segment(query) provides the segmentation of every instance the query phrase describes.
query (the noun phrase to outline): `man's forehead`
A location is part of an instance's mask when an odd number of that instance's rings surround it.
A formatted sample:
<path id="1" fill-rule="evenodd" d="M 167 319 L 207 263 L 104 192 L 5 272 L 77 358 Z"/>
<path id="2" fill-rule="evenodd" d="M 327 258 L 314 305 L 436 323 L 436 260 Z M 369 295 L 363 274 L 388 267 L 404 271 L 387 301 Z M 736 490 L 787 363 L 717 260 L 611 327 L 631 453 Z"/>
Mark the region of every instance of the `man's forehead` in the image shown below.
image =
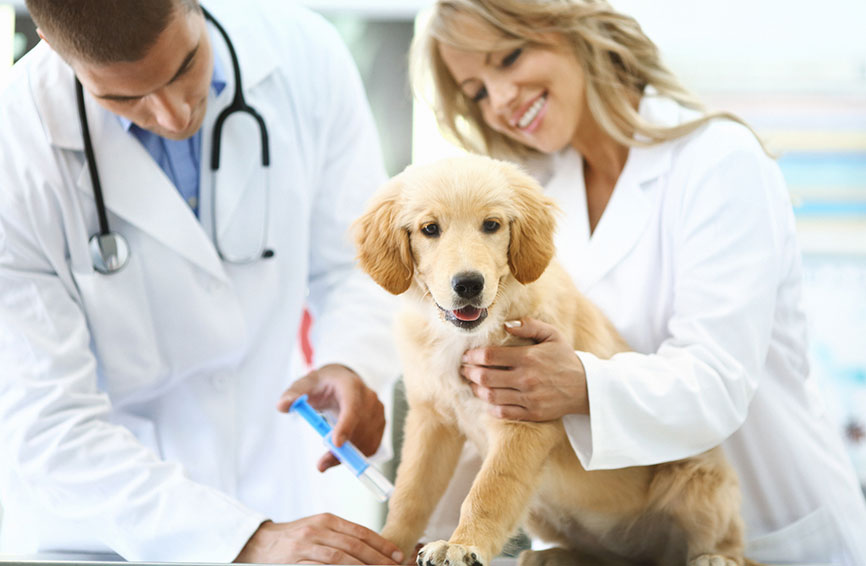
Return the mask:
<path id="1" fill-rule="evenodd" d="M 105 63 L 98 63 L 81 60 L 73 60 L 70 64 L 93 95 L 102 98 L 140 97 L 172 82 L 190 66 L 209 41 L 202 22 L 195 20 L 203 16 L 183 12 L 178 19 L 173 19 L 164 32 L 158 37 L 157 41 L 140 60 Z"/>

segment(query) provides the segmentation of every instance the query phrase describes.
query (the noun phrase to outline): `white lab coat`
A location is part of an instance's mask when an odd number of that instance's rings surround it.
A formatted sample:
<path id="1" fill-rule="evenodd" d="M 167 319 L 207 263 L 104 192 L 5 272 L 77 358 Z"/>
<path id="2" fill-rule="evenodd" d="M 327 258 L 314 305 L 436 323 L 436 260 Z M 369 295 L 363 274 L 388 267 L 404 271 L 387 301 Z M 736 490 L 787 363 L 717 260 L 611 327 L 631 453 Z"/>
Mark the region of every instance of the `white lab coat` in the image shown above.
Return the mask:
<path id="1" fill-rule="evenodd" d="M 857 566 L 866 565 L 866 505 L 846 452 L 826 413 L 808 369 L 806 323 L 802 307 L 802 272 L 791 202 L 779 169 L 745 128 L 728 121 L 718 121 L 683 139 L 647 148 L 633 148 L 607 207 L 590 239 L 581 159 L 572 149 L 555 156 L 548 191 L 563 207 L 557 243 L 560 258 L 580 289 L 608 315 L 634 350 L 604 362 L 587 353 L 578 353 L 586 369 L 591 416 L 569 416 L 564 419 L 573 447 L 587 470 L 652 464 L 693 455 L 721 443 L 740 476 L 748 540 L 747 555 L 763 562 L 829 562 Z M 671 100 L 648 95 L 641 102 L 640 113 L 652 123 L 674 125 L 696 116 Z"/>
<path id="2" fill-rule="evenodd" d="M 563 209 L 557 232 L 558 257 L 582 291 L 604 311 L 635 351 L 605 361 L 585 352 L 578 353 L 586 369 L 591 416 L 568 415 L 563 419 L 573 448 L 586 469 L 618 468 L 681 459 L 721 443 L 740 476 L 750 558 L 771 562 L 813 562 L 863 566 L 866 562 L 866 506 L 843 445 L 828 419 L 813 381 L 808 376 L 806 323 L 801 306 L 801 268 L 791 204 L 779 170 L 744 127 L 720 120 L 685 138 L 647 148 L 633 148 L 603 215 L 590 238 L 581 157 L 570 147 L 550 159 L 545 188 Z M 456 517 L 454 502 L 462 499 L 471 473 L 460 469 L 435 516 L 429 536 L 446 536 Z M 645 96 L 639 110 L 653 123 L 674 125 L 696 116 L 669 99 Z M 470 454 L 464 454 L 464 467 L 478 466 Z"/>
<path id="3" fill-rule="evenodd" d="M 356 69 L 337 33 L 322 18 L 286 2 L 207 2 L 238 50 L 247 101 L 262 114 L 269 128 L 271 149 L 269 245 L 276 257 L 241 266 L 221 262 L 212 243 L 210 150 L 213 121 L 234 95 L 234 79 L 226 45 L 211 26 L 211 40 L 227 74 L 228 86 L 211 103 L 203 126 L 201 223 L 140 143 L 123 130 L 118 120 L 87 96 L 87 110 L 111 227 L 126 236 L 132 253 L 128 266 L 112 276 L 93 271 L 87 240 L 98 228 L 90 176 L 84 159 L 71 70 L 45 44 L 38 46 L 12 71 L 10 84 L 0 97 L 0 444 L 0 500 L 4 508 L 0 553 L 113 550 L 129 560 L 218 562 L 232 560 L 263 519 L 288 520 L 327 510 L 305 478 L 315 473 L 315 461 L 296 456 L 299 430 L 307 425 L 274 410 L 279 394 L 299 375 L 290 375 L 296 335 L 305 300 L 314 311 L 316 364 L 343 363 L 383 392 L 398 372 L 390 342 L 390 298 L 356 269 L 347 227 L 385 176 L 377 136 Z M 261 226 L 261 209 L 243 206 L 258 191 L 259 133 L 242 119 L 230 120 L 224 133 L 218 192 L 226 242 L 237 236 L 237 223 Z"/>

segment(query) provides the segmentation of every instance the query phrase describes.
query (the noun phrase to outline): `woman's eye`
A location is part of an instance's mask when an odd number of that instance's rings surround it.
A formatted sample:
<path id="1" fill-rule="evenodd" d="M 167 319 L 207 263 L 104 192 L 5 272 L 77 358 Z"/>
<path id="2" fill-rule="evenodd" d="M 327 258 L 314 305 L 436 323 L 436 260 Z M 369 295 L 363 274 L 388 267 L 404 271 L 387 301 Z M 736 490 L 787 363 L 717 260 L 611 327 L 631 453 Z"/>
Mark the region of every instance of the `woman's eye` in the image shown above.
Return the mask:
<path id="1" fill-rule="evenodd" d="M 487 92 L 486 88 L 482 86 L 476 93 L 472 98 L 472 101 L 476 103 L 480 102 L 483 99 L 487 96 Z"/>
<path id="2" fill-rule="evenodd" d="M 434 223 L 430 223 L 422 226 L 421 231 L 425 236 L 431 237 L 435 237 L 439 236 L 440 232 L 438 224 Z"/>
<path id="3" fill-rule="evenodd" d="M 482 225 L 482 228 L 485 233 L 493 233 L 497 231 L 500 227 L 500 223 L 495 220 L 485 220 Z"/>
<path id="4" fill-rule="evenodd" d="M 505 67 L 511 66 L 519 58 L 522 53 L 522 48 L 516 48 L 503 58 L 501 65 Z"/>

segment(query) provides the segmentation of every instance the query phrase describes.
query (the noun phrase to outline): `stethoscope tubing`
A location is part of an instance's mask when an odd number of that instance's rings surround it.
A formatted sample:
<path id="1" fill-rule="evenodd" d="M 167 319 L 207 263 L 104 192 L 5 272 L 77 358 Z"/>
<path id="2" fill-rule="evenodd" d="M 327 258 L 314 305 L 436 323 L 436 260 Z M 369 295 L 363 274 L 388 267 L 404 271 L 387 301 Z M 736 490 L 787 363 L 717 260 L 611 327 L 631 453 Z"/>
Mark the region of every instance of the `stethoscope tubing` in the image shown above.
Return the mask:
<path id="1" fill-rule="evenodd" d="M 122 233 L 111 233 L 87 117 L 82 84 L 76 75 L 75 79 L 77 106 L 81 125 L 85 156 L 90 174 L 98 217 L 99 232 L 90 237 L 90 246 L 94 268 L 101 273 L 110 274 L 117 272 L 127 264 L 129 256 L 129 247 Z M 249 114 L 257 122 L 260 132 L 262 152 L 261 159 L 263 168 L 269 168 L 270 162 L 269 139 L 267 128 L 263 118 L 255 109 L 247 104 L 244 98 L 240 66 L 236 51 L 226 31 L 207 9 L 201 7 L 204 17 L 214 25 L 226 43 L 231 58 L 235 83 L 235 92 L 231 104 L 222 110 L 215 121 L 210 167 L 214 175 L 219 168 L 220 162 L 222 128 L 229 115 L 238 112 Z M 215 234 L 215 246 L 220 257 L 224 260 L 233 263 L 249 263 L 257 260 L 274 257 L 274 250 L 268 249 L 264 240 L 258 254 L 248 257 L 234 259 L 223 253 L 219 243 L 219 236 Z M 266 239 L 269 220 L 268 207 L 265 203 L 264 235 Z"/>
<path id="2" fill-rule="evenodd" d="M 91 178 L 98 216 L 99 230 L 99 235 L 108 235 L 110 232 L 100 179 L 95 158 L 84 101 L 83 87 L 76 75 L 75 81 L 76 87 L 76 94 L 79 117 L 83 135 L 84 149 L 85 155 Z"/>
<path id="3" fill-rule="evenodd" d="M 239 64 L 239 60 L 233 45 L 225 29 L 210 13 L 206 8 L 201 7 L 206 18 L 213 24 L 224 39 L 230 53 L 236 85 L 233 101 L 218 116 L 215 122 L 213 136 L 213 142 L 210 167 L 212 171 L 216 171 L 220 165 L 221 135 L 224 122 L 233 112 L 243 112 L 252 116 L 258 123 L 261 137 L 262 157 L 262 167 L 270 167 L 269 138 L 267 128 L 263 118 L 257 111 L 246 103 L 243 93 L 242 77 Z"/>

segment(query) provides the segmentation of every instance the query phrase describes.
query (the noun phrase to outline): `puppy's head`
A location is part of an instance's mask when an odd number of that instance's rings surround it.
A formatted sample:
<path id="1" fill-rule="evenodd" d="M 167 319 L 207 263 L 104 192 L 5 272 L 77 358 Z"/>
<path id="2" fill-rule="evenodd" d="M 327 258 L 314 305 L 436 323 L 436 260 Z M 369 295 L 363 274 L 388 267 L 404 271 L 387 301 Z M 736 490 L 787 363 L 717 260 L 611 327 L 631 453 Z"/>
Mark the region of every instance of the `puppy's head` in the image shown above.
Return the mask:
<path id="1" fill-rule="evenodd" d="M 503 284 L 511 278 L 522 284 L 530 283 L 540 276 L 553 256 L 554 205 L 533 179 L 512 164 L 480 156 L 465 156 L 408 168 L 391 180 L 375 194 L 367 210 L 355 223 L 355 235 L 361 267 L 379 284 L 393 294 L 404 293 L 414 282 L 419 292 L 430 299 L 443 319 L 466 331 L 480 327 L 495 304 Z"/>

